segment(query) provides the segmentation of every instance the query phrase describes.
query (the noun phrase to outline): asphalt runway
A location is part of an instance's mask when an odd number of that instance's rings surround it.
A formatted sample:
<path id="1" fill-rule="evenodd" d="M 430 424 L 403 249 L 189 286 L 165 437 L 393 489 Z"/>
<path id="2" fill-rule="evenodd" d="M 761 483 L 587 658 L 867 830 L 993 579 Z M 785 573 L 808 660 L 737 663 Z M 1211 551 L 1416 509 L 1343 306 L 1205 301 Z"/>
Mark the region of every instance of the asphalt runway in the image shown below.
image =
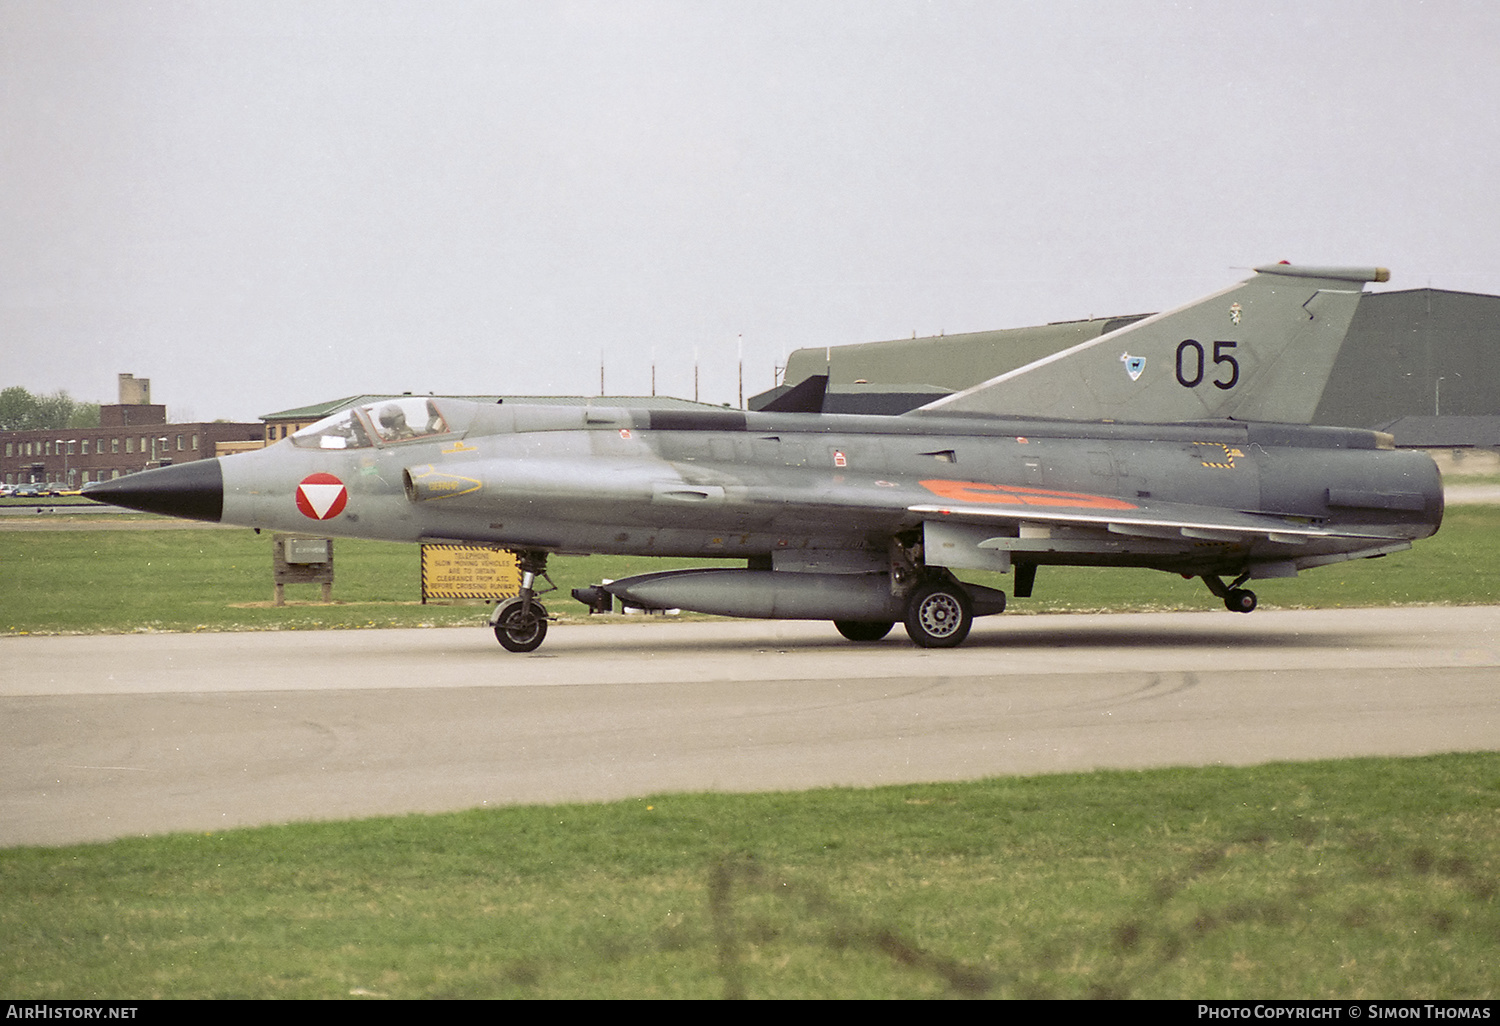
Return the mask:
<path id="1" fill-rule="evenodd" d="M 743 791 L 947 780 L 1084 770 L 1500 749 L 1500 606 L 1299 611 L 1018 616 L 981 619 L 966 646 L 953 651 L 916 650 L 899 631 L 878 645 L 851 645 L 824 623 L 771 622 L 619 623 L 555 626 L 543 648 L 529 656 L 508 655 L 485 630 L 456 629 L 0 638 L 0 845 L 57 844 L 160 832 L 537 802 L 609 800 L 672 791 Z"/>

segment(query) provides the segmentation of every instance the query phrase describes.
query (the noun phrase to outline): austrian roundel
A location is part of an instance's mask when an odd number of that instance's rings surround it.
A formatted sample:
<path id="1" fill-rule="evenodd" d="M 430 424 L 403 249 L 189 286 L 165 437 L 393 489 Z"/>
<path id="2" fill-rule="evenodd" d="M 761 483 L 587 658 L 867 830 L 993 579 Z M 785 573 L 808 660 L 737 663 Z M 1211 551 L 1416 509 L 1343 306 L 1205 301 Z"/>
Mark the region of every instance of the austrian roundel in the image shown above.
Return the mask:
<path id="1" fill-rule="evenodd" d="M 296 495 L 297 509 L 307 517 L 317 520 L 327 520 L 337 516 L 345 509 L 348 497 L 347 489 L 340 479 L 328 473 L 316 473 L 307 477 L 299 484 Z"/>

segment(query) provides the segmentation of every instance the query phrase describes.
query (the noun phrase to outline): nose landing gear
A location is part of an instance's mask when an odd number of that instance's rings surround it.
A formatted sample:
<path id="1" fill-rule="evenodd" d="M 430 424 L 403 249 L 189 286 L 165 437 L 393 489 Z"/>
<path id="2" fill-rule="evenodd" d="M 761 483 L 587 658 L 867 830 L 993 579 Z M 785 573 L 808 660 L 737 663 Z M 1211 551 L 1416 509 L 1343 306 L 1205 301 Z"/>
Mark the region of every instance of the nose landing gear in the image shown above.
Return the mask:
<path id="1" fill-rule="evenodd" d="M 539 575 L 549 584 L 548 590 L 556 590 L 546 573 L 547 552 L 527 550 L 517 553 L 518 566 L 522 572 L 521 585 L 518 595 L 498 604 L 490 619 L 498 642 L 508 651 L 522 653 L 534 651 L 541 645 L 546 636 L 548 623 L 546 610 L 536 599 L 535 582 Z"/>

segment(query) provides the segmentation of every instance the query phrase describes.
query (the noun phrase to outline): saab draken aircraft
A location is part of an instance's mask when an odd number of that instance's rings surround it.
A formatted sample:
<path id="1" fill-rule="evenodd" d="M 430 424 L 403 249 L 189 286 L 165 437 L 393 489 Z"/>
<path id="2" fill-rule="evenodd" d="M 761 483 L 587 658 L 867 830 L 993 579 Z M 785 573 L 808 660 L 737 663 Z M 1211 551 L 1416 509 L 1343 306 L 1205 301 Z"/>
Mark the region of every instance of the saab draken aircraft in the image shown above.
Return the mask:
<path id="1" fill-rule="evenodd" d="M 1249 279 L 1193 304 L 1144 319 L 901 416 L 479 404 L 440 397 L 401 397 L 346 409 L 262 451 L 175 465 L 87 486 L 92 499 L 147 511 L 248 527 L 373 539 L 491 546 L 516 551 L 522 573 L 520 594 L 497 605 L 489 622 L 508 651 L 533 651 L 545 638 L 549 617 L 538 597 L 550 553 L 742 558 L 745 566 L 655 572 L 573 592 L 579 600 L 747 617 L 830 620 L 852 642 L 878 641 L 900 621 L 915 645 L 936 648 L 960 645 L 976 617 L 1005 609 L 1005 592 L 960 581 L 957 570 L 1011 573 L 1014 596 L 1031 596 L 1039 567 L 1061 565 L 1144 567 L 1202 579 L 1230 610 L 1249 613 L 1257 603 L 1246 582 L 1401 550 L 1437 532 L 1444 508 L 1439 473 L 1427 454 L 1394 450 L 1391 437 L 1376 431 L 1308 426 L 1366 282 L 1388 280 L 1384 269 L 1298 267 L 1260 266 Z"/>

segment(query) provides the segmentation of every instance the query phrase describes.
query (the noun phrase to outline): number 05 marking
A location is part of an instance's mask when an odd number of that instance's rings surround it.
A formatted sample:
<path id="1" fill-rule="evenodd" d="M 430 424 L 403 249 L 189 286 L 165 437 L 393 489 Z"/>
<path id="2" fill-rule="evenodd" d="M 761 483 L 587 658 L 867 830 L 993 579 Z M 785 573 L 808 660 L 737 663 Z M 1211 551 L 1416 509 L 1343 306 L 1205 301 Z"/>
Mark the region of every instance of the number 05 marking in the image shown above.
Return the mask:
<path id="1" fill-rule="evenodd" d="M 1176 352 L 1176 376 L 1180 385 L 1187 388 L 1195 387 L 1203 382 L 1206 370 L 1206 355 L 1202 344 L 1195 340 L 1189 339 L 1180 343 Z M 1212 382 L 1218 389 L 1227 390 L 1237 386 L 1240 370 L 1237 359 L 1227 351 L 1237 348 L 1237 341 L 1214 341 L 1213 346 L 1213 363 L 1222 368 L 1227 368 L 1228 378 L 1218 377 Z"/>

